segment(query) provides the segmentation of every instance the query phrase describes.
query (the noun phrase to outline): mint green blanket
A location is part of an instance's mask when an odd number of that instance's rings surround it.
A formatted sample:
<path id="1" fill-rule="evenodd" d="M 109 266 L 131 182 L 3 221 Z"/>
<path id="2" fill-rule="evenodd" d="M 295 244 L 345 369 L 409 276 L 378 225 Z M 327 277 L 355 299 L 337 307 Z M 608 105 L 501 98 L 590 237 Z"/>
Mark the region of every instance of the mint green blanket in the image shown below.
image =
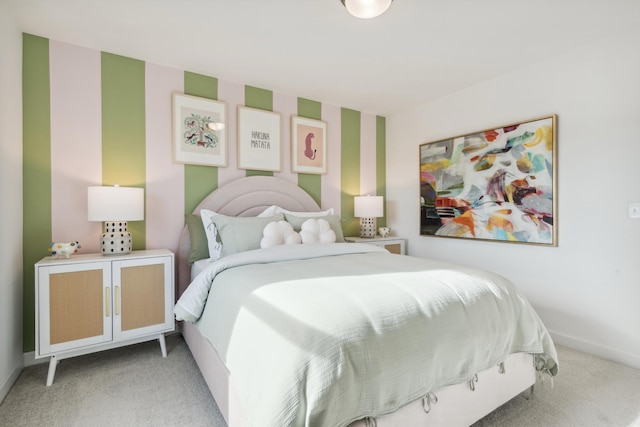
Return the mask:
<path id="1" fill-rule="evenodd" d="M 177 304 L 175 310 L 177 318 L 193 321 L 216 349 L 228 367 L 251 426 L 318 426 L 342 427 L 360 418 L 388 413 L 444 386 L 469 380 L 475 373 L 500 363 L 509 353 L 524 352 L 540 355 L 546 371 L 555 375 L 557 355 L 550 336 L 531 306 L 508 280 L 486 271 L 419 258 L 391 254 L 369 245 L 353 244 L 294 245 L 247 252 L 217 261 L 197 277 Z"/>

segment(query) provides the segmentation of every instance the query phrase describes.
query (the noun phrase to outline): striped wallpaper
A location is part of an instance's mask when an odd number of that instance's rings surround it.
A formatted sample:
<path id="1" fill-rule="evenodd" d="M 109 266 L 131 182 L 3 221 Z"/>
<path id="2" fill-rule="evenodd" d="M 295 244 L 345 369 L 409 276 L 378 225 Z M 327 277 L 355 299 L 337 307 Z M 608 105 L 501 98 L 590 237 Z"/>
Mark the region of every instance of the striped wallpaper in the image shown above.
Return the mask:
<path id="1" fill-rule="evenodd" d="M 345 235 L 358 235 L 358 220 L 353 218 L 353 196 L 361 194 L 385 195 L 385 118 L 251 86 L 63 43 L 24 33 L 23 37 L 24 259 L 24 352 L 34 351 L 34 263 L 48 254 L 50 241 L 79 241 L 83 253 L 98 252 L 98 239 L 103 224 L 87 221 L 87 186 L 121 184 L 145 188 L 145 221 L 128 223 L 134 238 L 134 249 L 166 248 L 176 251 L 185 217 L 206 194 L 228 182 L 247 175 L 268 174 L 291 180 L 307 191 L 325 209 L 332 207 L 342 216 Z M 175 92 L 225 101 L 227 105 L 228 168 L 178 164 L 172 161 L 172 111 L 171 94 Z M 267 172 L 238 169 L 236 147 L 238 105 L 278 112 L 281 116 L 282 172 Z M 327 122 L 328 173 L 321 175 L 291 173 L 290 119 L 296 115 Z M 384 225 L 386 220 L 380 217 L 379 224 Z"/>

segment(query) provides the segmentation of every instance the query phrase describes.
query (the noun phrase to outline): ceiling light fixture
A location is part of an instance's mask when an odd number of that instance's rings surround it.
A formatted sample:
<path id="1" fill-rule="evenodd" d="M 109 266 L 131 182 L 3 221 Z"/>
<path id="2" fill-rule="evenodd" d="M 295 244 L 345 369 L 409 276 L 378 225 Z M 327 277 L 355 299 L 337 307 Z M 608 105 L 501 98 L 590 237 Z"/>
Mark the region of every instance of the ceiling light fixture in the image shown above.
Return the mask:
<path id="1" fill-rule="evenodd" d="M 368 19 L 376 17 L 385 12 L 390 6 L 393 0 L 340 0 L 349 13 L 354 16 L 363 19 Z"/>

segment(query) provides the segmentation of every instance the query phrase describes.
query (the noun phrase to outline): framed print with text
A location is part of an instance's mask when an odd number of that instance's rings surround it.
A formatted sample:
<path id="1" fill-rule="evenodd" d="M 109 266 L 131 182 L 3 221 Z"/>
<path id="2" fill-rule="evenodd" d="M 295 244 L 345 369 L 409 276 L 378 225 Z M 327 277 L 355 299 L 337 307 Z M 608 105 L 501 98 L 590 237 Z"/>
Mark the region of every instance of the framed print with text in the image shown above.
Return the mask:
<path id="1" fill-rule="evenodd" d="M 281 171 L 281 119 L 280 114 L 270 111 L 238 106 L 238 168 L 243 169 L 270 171 Z"/>

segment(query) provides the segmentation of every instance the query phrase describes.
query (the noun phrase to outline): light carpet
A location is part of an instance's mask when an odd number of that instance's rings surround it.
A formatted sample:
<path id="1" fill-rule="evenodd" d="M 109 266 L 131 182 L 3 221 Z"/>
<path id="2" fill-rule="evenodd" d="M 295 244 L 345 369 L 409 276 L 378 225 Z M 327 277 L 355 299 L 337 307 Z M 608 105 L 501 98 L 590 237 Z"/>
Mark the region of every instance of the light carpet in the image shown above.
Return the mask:
<path id="1" fill-rule="evenodd" d="M 0 407 L 0 425 L 14 427 L 29 426 L 200 426 L 225 427 L 224 421 L 181 335 L 175 334 L 167 337 L 168 358 L 163 359 L 156 341 L 64 360 L 58 366 L 55 381 L 51 387 L 45 387 L 48 364 L 26 367 Z M 504 426 L 509 427 L 615 426 L 620 427 L 640 426 L 640 371 L 558 345 L 560 371 L 552 386 L 548 379 L 538 384 L 532 399 L 525 392 L 475 424 L 474 427 Z"/>
<path id="2" fill-rule="evenodd" d="M 67 426 L 89 427 L 112 426 L 220 426 L 226 425 L 188 348 L 181 335 L 173 334 L 166 337 L 168 357 L 162 358 L 159 342 L 153 341 L 59 361 L 53 386 L 45 387 L 48 363 L 25 368 L 0 406 L 0 425 L 4 427 Z"/>

